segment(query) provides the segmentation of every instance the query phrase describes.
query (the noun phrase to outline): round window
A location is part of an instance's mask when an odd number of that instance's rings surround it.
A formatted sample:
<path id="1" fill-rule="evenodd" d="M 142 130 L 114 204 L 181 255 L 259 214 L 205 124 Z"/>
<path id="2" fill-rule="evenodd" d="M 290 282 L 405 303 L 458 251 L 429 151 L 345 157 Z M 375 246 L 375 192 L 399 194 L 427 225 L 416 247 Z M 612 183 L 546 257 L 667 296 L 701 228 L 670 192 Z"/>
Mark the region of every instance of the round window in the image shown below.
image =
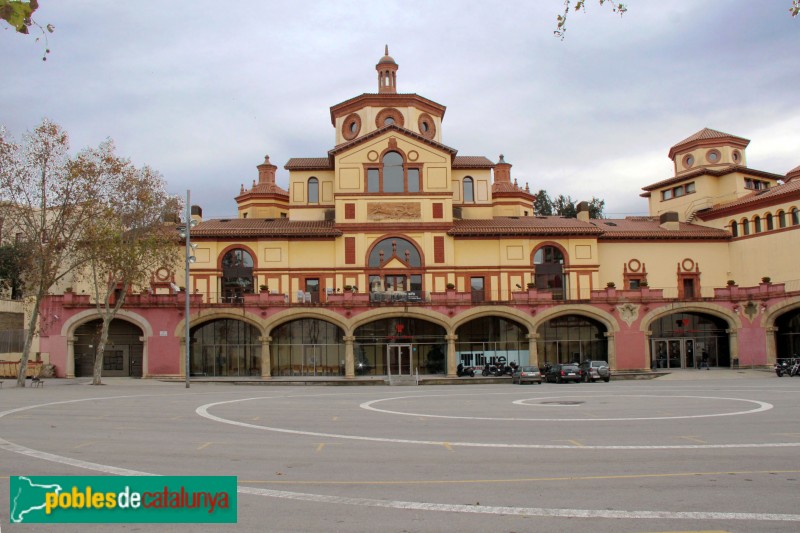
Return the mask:
<path id="1" fill-rule="evenodd" d="M 736 163 L 739 163 L 741 158 L 740 152 L 738 150 L 734 150 L 732 154 L 733 161 Z"/>
<path id="2" fill-rule="evenodd" d="M 721 155 L 719 151 L 715 149 L 711 149 L 713 150 L 709 150 L 706 154 L 706 159 L 711 163 L 718 163 L 721 159 Z"/>
<path id="3" fill-rule="evenodd" d="M 351 133 L 357 133 L 358 129 L 358 125 L 356 121 L 352 121 L 349 128 Z"/>
<path id="4" fill-rule="evenodd" d="M 352 113 L 346 117 L 342 127 L 342 134 L 345 140 L 351 140 L 355 138 L 360 131 L 361 127 L 361 117 L 356 113 Z"/>
<path id="5" fill-rule="evenodd" d="M 694 156 L 690 154 L 687 154 L 683 159 L 683 165 L 685 168 L 689 168 L 693 166 L 695 161 Z"/>
<path id="6" fill-rule="evenodd" d="M 384 121 L 384 125 L 390 125 L 395 123 L 395 122 L 394 118 L 390 117 L 386 117 Z"/>
<path id="7" fill-rule="evenodd" d="M 423 132 L 428 132 L 429 130 L 429 126 L 427 122 L 422 122 L 421 124 L 421 128 Z"/>

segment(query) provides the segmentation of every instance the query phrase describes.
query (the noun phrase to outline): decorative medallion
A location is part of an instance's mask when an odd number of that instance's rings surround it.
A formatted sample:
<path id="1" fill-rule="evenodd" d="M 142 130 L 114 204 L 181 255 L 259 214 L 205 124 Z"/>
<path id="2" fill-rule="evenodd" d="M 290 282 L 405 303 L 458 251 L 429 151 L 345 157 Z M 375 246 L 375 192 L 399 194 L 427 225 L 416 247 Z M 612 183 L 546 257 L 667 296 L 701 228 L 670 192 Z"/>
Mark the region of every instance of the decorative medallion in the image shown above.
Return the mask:
<path id="1" fill-rule="evenodd" d="M 370 161 L 375 161 L 378 159 L 379 155 L 377 151 L 372 150 L 368 152 L 367 156 Z"/>
<path id="2" fill-rule="evenodd" d="M 694 261 L 690 258 L 686 258 L 682 261 L 681 266 L 684 271 L 691 271 L 694 269 L 695 265 Z"/>
<path id="3" fill-rule="evenodd" d="M 407 153 L 407 158 L 411 161 L 417 161 L 419 157 L 418 151 L 412 150 Z"/>
<path id="4" fill-rule="evenodd" d="M 157 279 L 160 281 L 167 281 L 170 277 L 170 273 L 168 269 L 164 267 L 162 267 L 157 270 L 155 274 Z"/>
<path id="5" fill-rule="evenodd" d="M 617 306 L 620 318 L 630 327 L 638 318 L 639 310 L 640 306 L 631 303 L 627 303 L 622 305 Z"/>
<path id="6" fill-rule="evenodd" d="M 632 272 L 638 272 L 641 268 L 641 262 L 636 259 L 632 259 L 627 263 L 628 269 Z"/>

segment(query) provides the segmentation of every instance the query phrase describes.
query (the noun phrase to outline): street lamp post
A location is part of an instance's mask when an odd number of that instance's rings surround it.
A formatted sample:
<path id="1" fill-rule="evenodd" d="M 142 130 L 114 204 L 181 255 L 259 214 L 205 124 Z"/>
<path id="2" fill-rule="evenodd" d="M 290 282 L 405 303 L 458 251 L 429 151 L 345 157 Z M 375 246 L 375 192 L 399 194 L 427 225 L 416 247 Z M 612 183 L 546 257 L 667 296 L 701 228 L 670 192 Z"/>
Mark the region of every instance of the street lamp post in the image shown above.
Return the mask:
<path id="1" fill-rule="evenodd" d="M 185 284 L 186 288 L 185 297 L 185 387 L 190 389 L 190 359 L 191 349 L 190 326 L 190 296 L 191 294 L 190 265 L 197 260 L 193 254 L 196 245 L 191 245 L 191 228 L 198 224 L 191 217 L 190 190 L 187 190 L 186 201 L 185 225 L 179 226 L 180 236 L 185 238 Z"/>

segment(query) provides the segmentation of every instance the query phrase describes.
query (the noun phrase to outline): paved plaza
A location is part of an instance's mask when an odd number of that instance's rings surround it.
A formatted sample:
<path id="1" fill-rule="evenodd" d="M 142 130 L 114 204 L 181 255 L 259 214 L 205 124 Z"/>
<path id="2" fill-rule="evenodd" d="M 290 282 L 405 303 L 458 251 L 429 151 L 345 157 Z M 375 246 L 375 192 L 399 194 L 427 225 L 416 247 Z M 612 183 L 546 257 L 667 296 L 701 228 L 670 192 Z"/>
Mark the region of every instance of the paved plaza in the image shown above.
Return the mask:
<path id="1" fill-rule="evenodd" d="M 389 387 L 251 386 L 220 383 L 169 383 L 147 380 L 107 379 L 105 386 L 93 387 L 81 380 L 50 380 L 41 388 L 16 389 L 9 379 L 0 391 L 0 525 L 10 531 L 325 531 L 439 532 L 444 531 L 580 531 L 603 532 L 722 531 L 797 531 L 800 527 L 800 465 L 800 424 L 797 419 L 800 379 L 780 378 L 762 370 L 681 371 L 655 380 L 578 384 Z M 9 525 L 9 475 L 140 475 L 236 475 L 239 481 L 239 522 L 235 525 Z"/>

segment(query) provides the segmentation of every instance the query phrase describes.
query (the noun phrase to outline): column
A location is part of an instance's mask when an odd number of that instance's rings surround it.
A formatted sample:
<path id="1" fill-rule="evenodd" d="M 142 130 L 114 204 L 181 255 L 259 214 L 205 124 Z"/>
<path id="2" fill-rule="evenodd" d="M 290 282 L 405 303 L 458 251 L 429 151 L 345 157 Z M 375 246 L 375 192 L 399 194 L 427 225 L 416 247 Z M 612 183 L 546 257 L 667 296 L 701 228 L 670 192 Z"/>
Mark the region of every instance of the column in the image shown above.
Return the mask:
<path id="1" fill-rule="evenodd" d="M 739 352 L 738 337 L 738 333 L 736 329 L 727 329 L 726 331 L 729 335 L 730 359 L 730 364 L 731 368 L 739 368 Z M 719 354 L 717 354 L 717 364 L 719 360 Z"/>
<path id="2" fill-rule="evenodd" d="M 71 336 L 67 338 L 67 353 L 65 373 L 65 378 L 75 378 L 75 368 L 74 349 L 74 345 L 76 338 Z"/>
<path id="3" fill-rule="evenodd" d="M 538 350 L 537 341 L 539 337 L 539 333 L 535 333 L 526 335 L 529 343 L 529 360 L 528 365 L 537 367 L 539 366 L 538 355 Z"/>
<path id="4" fill-rule="evenodd" d="M 270 344 L 272 340 L 272 336 L 262 336 L 258 338 L 261 342 L 261 378 L 271 378 L 271 363 Z"/>
<path id="5" fill-rule="evenodd" d="M 143 336 L 139 336 L 139 341 L 142 342 L 142 378 L 149 377 L 149 372 L 148 350 L 148 346 L 147 337 Z"/>
<path id="6" fill-rule="evenodd" d="M 604 336 L 607 340 L 607 354 L 609 369 L 613 370 L 617 370 L 616 359 L 616 349 L 615 334 L 612 332 L 605 332 Z"/>
<path id="7" fill-rule="evenodd" d="M 354 344 L 355 336 L 351 335 L 343 336 L 343 340 L 345 341 L 345 378 L 355 378 Z"/>
<path id="8" fill-rule="evenodd" d="M 775 366 L 777 359 L 777 349 L 775 335 L 779 328 L 773 326 L 769 326 L 765 328 L 766 342 L 766 364 L 770 366 Z"/>
<path id="9" fill-rule="evenodd" d="M 456 356 L 456 351 L 455 342 L 459 336 L 455 335 L 446 335 L 445 338 L 447 341 L 447 352 L 446 356 L 447 376 L 450 377 L 454 377 L 457 375 L 456 372 L 457 365 Z"/>

